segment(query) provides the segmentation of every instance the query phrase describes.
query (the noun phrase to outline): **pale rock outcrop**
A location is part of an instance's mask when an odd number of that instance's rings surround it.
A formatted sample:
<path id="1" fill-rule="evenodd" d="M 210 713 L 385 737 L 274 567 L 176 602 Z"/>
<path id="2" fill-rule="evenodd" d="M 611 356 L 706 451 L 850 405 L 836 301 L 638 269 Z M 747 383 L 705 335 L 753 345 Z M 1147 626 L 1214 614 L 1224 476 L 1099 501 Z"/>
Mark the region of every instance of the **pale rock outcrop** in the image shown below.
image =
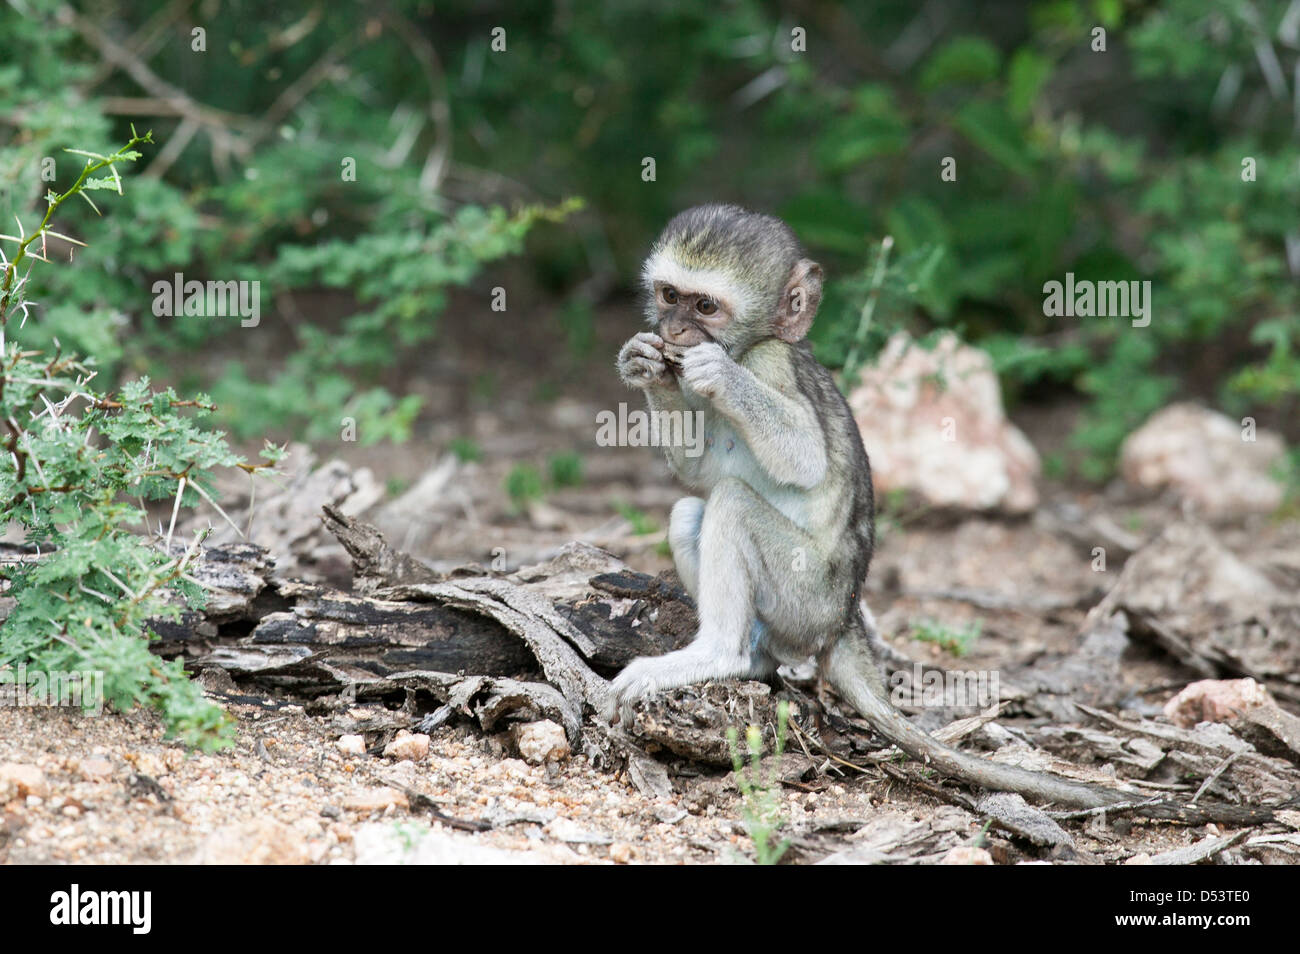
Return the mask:
<path id="1" fill-rule="evenodd" d="M 1030 512 L 1038 505 L 1035 481 L 1041 467 L 1038 454 L 1023 433 L 1006 419 L 998 382 L 989 354 L 964 344 L 950 332 L 939 338 L 933 348 L 922 347 L 903 332 L 892 336 L 875 363 L 863 371 L 860 382 L 848 398 L 869 455 L 878 496 L 900 488 L 929 506 L 975 511 Z"/>
<path id="2" fill-rule="evenodd" d="M 1125 440 L 1121 452 L 1121 474 L 1128 483 L 1147 490 L 1169 490 L 1211 518 L 1274 511 L 1283 502 L 1284 489 L 1273 473 L 1285 457 L 1285 444 L 1278 435 L 1257 428 L 1253 433 L 1246 425 L 1217 412 L 1189 403 L 1176 403 L 1157 412 Z"/>

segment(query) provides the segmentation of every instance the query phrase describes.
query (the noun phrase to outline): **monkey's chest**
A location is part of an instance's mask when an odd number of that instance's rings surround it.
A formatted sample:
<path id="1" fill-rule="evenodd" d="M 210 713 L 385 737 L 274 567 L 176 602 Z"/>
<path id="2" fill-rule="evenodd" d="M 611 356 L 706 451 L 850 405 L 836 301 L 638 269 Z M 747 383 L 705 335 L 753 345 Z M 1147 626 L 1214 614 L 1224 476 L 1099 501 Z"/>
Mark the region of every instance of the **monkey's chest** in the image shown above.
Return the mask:
<path id="1" fill-rule="evenodd" d="M 776 482 L 761 465 L 744 439 L 726 420 L 714 415 L 706 415 L 703 424 L 703 449 L 699 473 L 701 489 L 711 490 L 719 481 L 729 478 L 739 479 L 749 485 L 763 501 L 801 528 L 811 529 L 807 495 L 803 490 Z"/>
<path id="2" fill-rule="evenodd" d="M 704 459 L 713 478 L 711 484 L 726 477 L 743 477 L 757 471 L 758 464 L 749 446 L 733 427 L 718 417 L 712 416 L 704 420 L 703 431 Z"/>

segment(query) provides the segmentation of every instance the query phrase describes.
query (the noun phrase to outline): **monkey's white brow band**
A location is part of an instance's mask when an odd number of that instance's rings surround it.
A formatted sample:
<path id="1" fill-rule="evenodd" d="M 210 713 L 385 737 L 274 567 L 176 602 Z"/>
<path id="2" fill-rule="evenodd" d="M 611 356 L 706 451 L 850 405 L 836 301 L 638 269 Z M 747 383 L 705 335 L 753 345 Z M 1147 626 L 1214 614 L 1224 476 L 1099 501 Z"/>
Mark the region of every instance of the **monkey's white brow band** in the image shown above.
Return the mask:
<path id="1" fill-rule="evenodd" d="M 734 315 L 738 312 L 751 312 L 757 303 L 754 298 L 734 277 L 719 269 L 698 269 L 683 265 L 665 251 L 657 251 L 647 260 L 643 270 L 643 277 L 648 287 L 653 287 L 653 282 L 661 282 L 672 286 L 680 292 L 704 294 L 718 302 Z"/>

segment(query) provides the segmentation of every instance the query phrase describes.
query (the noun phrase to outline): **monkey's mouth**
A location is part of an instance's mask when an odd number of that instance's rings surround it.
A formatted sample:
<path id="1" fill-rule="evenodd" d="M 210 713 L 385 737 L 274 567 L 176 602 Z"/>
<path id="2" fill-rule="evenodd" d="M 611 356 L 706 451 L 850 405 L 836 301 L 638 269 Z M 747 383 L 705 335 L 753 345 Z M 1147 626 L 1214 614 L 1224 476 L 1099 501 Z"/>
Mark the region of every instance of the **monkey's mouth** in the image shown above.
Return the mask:
<path id="1" fill-rule="evenodd" d="M 705 343 L 717 343 L 716 338 L 703 327 L 697 324 L 691 324 L 691 330 L 699 333 L 700 339 L 690 344 L 677 344 L 665 339 L 663 350 L 665 363 L 678 372 L 681 370 L 681 363 L 686 352 L 693 348 Z"/>

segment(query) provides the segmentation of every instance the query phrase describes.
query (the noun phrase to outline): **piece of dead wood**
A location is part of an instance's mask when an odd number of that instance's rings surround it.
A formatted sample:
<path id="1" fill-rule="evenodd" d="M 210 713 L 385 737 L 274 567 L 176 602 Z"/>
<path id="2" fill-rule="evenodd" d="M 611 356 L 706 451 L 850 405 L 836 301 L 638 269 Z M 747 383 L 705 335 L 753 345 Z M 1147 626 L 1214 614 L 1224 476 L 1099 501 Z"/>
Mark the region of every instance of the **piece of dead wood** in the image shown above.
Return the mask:
<path id="1" fill-rule="evenodd" d="M 1207 777 L 1192 797 L 1191 802 L 1196 803 L 1204 793 L 1214 786 L 1223 774 L 1242 753 L 1234 752 L 1225 758 Z"/>
<path id="2" fill-rule="evenodd" d="M 1042 596 L 1028 594 L 1009 596 L 995 591 L 965 587 L 946 587 L 942 588 L 914 588 L 904 589 L 899 593 L 900 597 L 917 600 L 939 600 L 965 603 L 981 609 L 1000 611 L 1008 611 L 1037 616 L 1047 615 L 1065 609 L 1087 609 L 1094 605 L 1099 594 L 1090 593 L 1072 597 Z"/>
<path id="3" fill-rule="evenodd" d="M 862 824 L 848 838 L 847 846 L 821 859 L 817 864 L 829 865 L 848 864 L 934 864 L 951 849 L 963 843 L 965 833 L 973 819 L 971 815 L 954 807 L 941 806 L 923 818 L 917 818 L 908 812 L 885 809 Z M 797 834 L 791 839 L 795 845 L 805 851 L 819 853 L 825 850 L 821 842 Z"/>
<path id="4" fill-rule="evenodd" d="M 1300 855 L 1300 834 L 1286 833 L 1275 833 L 1255 836 L 1249 839 L 1246 844 L 1248 848 L 1255 850 L 1251 853 L 1257 853 L 1262 849 L 1275 849 L 1281 854 L 1290 857 L 1283 859 L 1289 863 L 1293 863 L 1292 859 Z"/>
<path id="5" fill-rule="evenodd" d="M 359 701 L 381 698 L 395 694 L 424 692 L 451 710 L 475 718 L 484 731 L 493 731 L 505 716 L 520 714 L 526 720 L 550 719 L 563 726 L 572 744 L 581 736 L 581 721 L 579 710 L 553 686 L 547 683 L 530 683 L 502 677 L 478 676 L 459 676 L 443 672 L 407 671 L 355 685 L 355 698 Z"/>
<path id="6" fill-rule="evenodd" d="M 1295 699 L 1299 694 L 1289 679 L 1300 667 L 1300 599 L 1276 585 L 1265 572 L 1228 550 L 1207 526 L 1192 522 L 1173 523 L 1126 562 L 1115 585 L 1089 614 L 1090 625 L 1122 610 L 1129 616 L 1131 638 L 1151 641 L 1204 677 L 1249 676 L 1265 683 L 1278 697 Z"/>
<path id="7" fill-rule="evenodd" d="M 258 544 L 266 548 L 275 565 L 276 578 L 337 582 L 347 575 L 347 555 L 317 517 L 323 504 L 345 514 L 358 514 L 383 498 L 384 488 L 367 468 L 353 468 L 336 459 L 315 467 L 316 457 L 305 445 L 294 445 L 280 466 L 285 472 L 250 484 L 251 494 L 227 509 L 231 523 L 216 518 L 202 508 L 179 525 L 177 539 L 187 539 L 198 529 L 213 525 L 207 543 L 212 546 L 240 543 Z"/>
<path id="8" fill-rule="evenodd" d="M 438 582 L 444 577 L 414 558 L 389 546 L 380 531 L 369 524 L 348 516 L 336 507 L 326 505 L 321 508 L 323 525 L 344 548 L 352 562 L 354 588 L 362 595 L 372 595 L 381 587 L 412 583 Z"/>
<path id="9" fill-rule="evenodd" d="M 500 581 L 480 579 L 468 581 L 460 580 L 437 583 L 405 584 L 384 589 L 386 595 L 403 599 L 421 598 L 438 601 L 444 605 L 475 611 L 491 617 L 523 640 L 537 659 L 546 677 L 579 712 L 584 704 L 596 711 L 602 710 L 609 691 L 609 684 L 589 668 L 569 640 L 576 631 L 567 621 L 562 621 L 563 630 L 558 630 L 551 621 L 557 618 L 552 608 L 542 615 L 528 609 L 525 601 L 518 598 L 518 587 L 503 593 L 510 585 Z M 584 636 L 581 645 L 591 646 Z"/>
<path id="10" fill-rule="evenodd" d="M 1151 856 L 1148 864 L 1157 865 L 1189 865 L 1208 860 L 1246 839 L 1250 832 L 1249 828 L 1224 837 L 1209 836 L 1192 845 L 1183 847 Z"/>
<path id="11" fill-rule="evenodd" d="M 1098 706 L 1111 706 L 1120 703 L 1126 691 L 1121 675 L 1121 657 L 1130 645 L 1127 617 L 1120 611 L 1088 625 L 1077 650 L 1065 656 L 1048 656 L 1037 659 L 1030 666 L 1009 670 L 1004 681 L 1021 691 L 1017 702 L 1031 713 L 1044 715 L 1058 722 L 1074 721 L 1080 717 L 1075 705 L 1082 702 Z"/>
<path id="12" fill-rule="evenodd" d="M 1129 739 L 1085 727 L 1065 726 L 1043 726 L 1034 733 L 1035 742 L 1049 751 L 1067 756 L 1085 752 L 1095 760 L 1115 765 L 1128 777 L 1145 778 L 1166 756 L 1164 749 L 1144 737 Z"/>
<path id="13" fill-rule="evenodd" d="M 1294 764 L 1300 765 L 1300 718 L 1273 704 L 1249 708 L 1227 723 L 1236 733 L 1264 754 L 1288 760 Z"/>
<path id="14" fill-rule="evenodd" d="M 211 548 L 192 571 L 209 592 L 205 610 L 186 612 L 179 621 L 158 620 L 154 627 L 161 637 L 155 648 L 165 655 L 184 654 L 195 669 L 221 666 L 237 676 L 254 676 L 278 687 L 315 692 L 408 669 L 478 672 L 501 676 L 523 676 L 540 665 L 525 636 L 541 651 L 559 639 L 588 654 L 593 665 L 610 674 L 636 655 L 651 655 L 675 649 L 677 639 L 657 635 L 641 603 L 603 595 L 589 586 L 576 603 L 555 605 L 535 591 L 543 585 L 536 569 L 528 585 L 492 578 L 455 578 L 442 593 L 456 599 L 438 602 L 428 594 L 394 592 L 389 599 L 344 592 L 327 586 L 273 577 L 267 551 L 247 543 Z M 381 537 L 359 522 L 346 517 L 335 522 L 361 559 L 379 551 L 368 572 L 385 565 L 401 576 L 424 575 L 384 547 Z M 580 673 L 577 680 L 588 697 L 595 683 L 591 674 Z M 372 577 L 372 591 L 388 586 L 388 577 Z M 653 578 L 621 569 L 631 578 L 651 583 Z M 664 595 L 662 606 L 672 605 L 677 595 Z M 565 664 L 550 651 L 547 664 Z"/>
<path id="15" fill-rule="evenodd" d="M 637 750 L 630 753 L 627 758 L 627 774 L 634 786 L 642 795 L 652 798 L 667 798 L 673 794 L 673 788 L 665 766 Z"/>
<path id="16" fill-rule="evenodd" d="M 737 684 L 720 684 L 708 683 L 654 696 L 636 707 L 630 733 L 645 744 L 650 752 L 664 750 L 695 762 L 722 767 L 732 767 L 732 754 L 727 738 L 727 728 L 734 728 L 743 741 L 747 726 L 758 726 L 764 752 L 772 751 L 777 723 L 777 700 L 766 683 L 742 682 Z"/>
<path id="17" fill-rule="evenodd" d="M 1183 729 L 1173 725 L 1146 720 L 1133 722 L 1081 703 L 1077 706 L 1082 712 L 1094 718 L 1135 735 L 1146 735 L 1169 744 L 1222 757 L 1234 751 L 1244 750 L 1248 747 L 1223 727 L 1204 726 L 1208 731 L 1199 732 L 1194 729 Z"/>
<path id="18" fill-rule="evenodd" d="M 1257 752 L 1251 744 L 1235 735 L 1226 724 L 1201 723 L 1189 729 L 1148 720 L 1133 722 L 1081 704 L 1080 710 L 1092 717 L 1137 736 L 1147 736 L 1158 740 L 1179 777 L 1193 776 L 1206 780 L 1212 785 L 1230 781 L 1237 798 L 1244 803 L 1276 805 L 1291 797 L 1300 785 L 1300 775 L 1289 762 Z M 1242 814 L 1247 810 L 1228 806 L 1215 806 L 1211 820 L 1257 822 L 1261 814 Z M 1187 819 L 1206 816 L 1206 811 L 1194 811 L 1187 805 L 1183 814 Z"/>
<path id="19" fill-rule="evenodd" d="M 1036 845 L 1048 847 L 1064 846 L 1074 848 L 1073 838 L 1055 821 L 1041 810 L 1029 805 L 1021 795 L 1008 793 L 989 793 L 979 798 L 974 805 L 980 814 L 992 819 L 998 827 L 1016 836 L 1026 839 Z"/>
<path id="20" fill-rule="evenodd" d="M 1071 504 L 1049 504 L 1038 509 L 1034 516 L 1035 524 L 1071 541 L 1090 557 L 1097 546 L 1104 546 L 1113 561 L 1123 561 L 1140 548 L 1143 542 L 1142 538 L 1122 528 L 1103 512 L 1097 511 L 1089 513 L 1081 507 Z"/>

